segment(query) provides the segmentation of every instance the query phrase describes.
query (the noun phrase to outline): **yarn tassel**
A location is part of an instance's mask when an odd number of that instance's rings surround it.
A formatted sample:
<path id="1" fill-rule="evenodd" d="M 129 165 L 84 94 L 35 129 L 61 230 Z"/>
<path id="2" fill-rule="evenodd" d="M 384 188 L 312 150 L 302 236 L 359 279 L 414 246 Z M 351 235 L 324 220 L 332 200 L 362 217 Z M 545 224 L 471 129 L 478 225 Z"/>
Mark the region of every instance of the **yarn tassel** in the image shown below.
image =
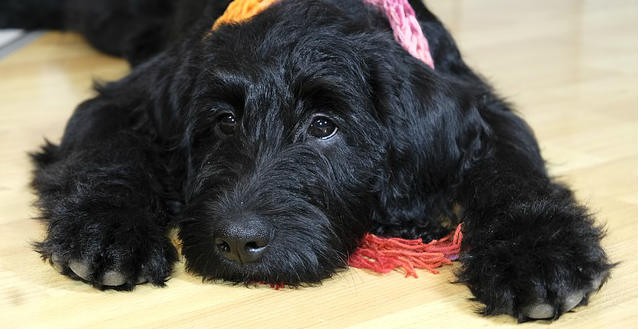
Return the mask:
<path id="1" fill-rule="evenodd" d="M 458 225 L 455 231 L 448 236 L 438 240 L 434 240 L 428 243 L 423 243 L 420 238 L 412 240 L 396 238 L 384 238 L 371 234 L 365 235 L 359 248 L 349 257 L 349 265 L 356 268 L 367 269 L 379 273 L 387 273 L 395 269 L 400 268 L 405 272 L 405 276 L 418 277 L 415 269 L 425 269 L 435 274 L 440 273 L 436 269 L 457 259 L 460 253 L 462 237 L 461 225 Z"/>

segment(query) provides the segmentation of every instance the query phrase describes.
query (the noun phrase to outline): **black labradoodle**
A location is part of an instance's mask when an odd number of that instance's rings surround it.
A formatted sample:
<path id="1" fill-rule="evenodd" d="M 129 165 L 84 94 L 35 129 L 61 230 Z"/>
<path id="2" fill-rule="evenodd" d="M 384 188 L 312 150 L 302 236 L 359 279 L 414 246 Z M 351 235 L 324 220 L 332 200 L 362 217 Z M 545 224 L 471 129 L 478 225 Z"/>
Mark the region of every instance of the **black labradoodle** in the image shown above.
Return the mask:
<path id="1" fill-rule="evenodd" d="M 97 86 L 97 96 L 80 104 L 70 119 L 60 145 L 48 143 L 33 156 L 37 168 L 33 182 L 48 234 L 36 249 L 62 273 L 101 288 L 129 290 L 142 281 L 162 286 L 178 256 L 167 236 L 168 229 L 178 227 L 188 270 L 207 279 L 299 285 L 317 283 L 345 267 L 348 256 L 366 232 L 386 236 L 429 239 L 442 237 L 458 222 L 464 222 L 462 265 L 459 278 L 485 306 L 485 314 L 509 313 L 521 320 L 556 317 L 587 300 L 607 278 L 611 265 L 600 243 L 602 231 L 568 188 L 549 177 L 532 130 L 463 60 L 451 36 L 436 17 L 419 1 L 410 1 L 429 40 L 436 71 L 411 56 L 395 40 L 385 15 L 362 0 L 281 0 L 245 23 L 222 26 L 210 34 L 211 24 L 223 12 L 229 0 L 4 0 L 0 5 L 0 27 L 68 29 L 81 32 L 98 50 L 127 58 L 134 70 L 121 80 Z"/>

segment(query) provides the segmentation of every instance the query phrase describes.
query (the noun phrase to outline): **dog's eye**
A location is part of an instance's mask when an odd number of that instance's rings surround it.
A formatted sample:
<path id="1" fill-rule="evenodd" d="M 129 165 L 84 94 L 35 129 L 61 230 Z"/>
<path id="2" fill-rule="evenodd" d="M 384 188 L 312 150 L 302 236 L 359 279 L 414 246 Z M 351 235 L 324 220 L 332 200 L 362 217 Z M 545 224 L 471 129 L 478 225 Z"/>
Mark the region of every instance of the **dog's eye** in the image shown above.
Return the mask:
<path id="1" fill-rule="evenodd" d="M 334 136 L 338 129 L 334 122 L 330 119 L 324 116 L 316 116 L 313 120 L 309 128 L 308 133 L 312 136 L 322 139 L 328 139 Z"/>
<path id="2" fill-rule="evenodd" d="M 235 116 L 231 113 L 225 113 L 221 115 L 220 115 L 218 119 L 218 125 L 219 129 L 222 133 L 226 135 L 230 135 L 234 134 L 236 123 Z"/>

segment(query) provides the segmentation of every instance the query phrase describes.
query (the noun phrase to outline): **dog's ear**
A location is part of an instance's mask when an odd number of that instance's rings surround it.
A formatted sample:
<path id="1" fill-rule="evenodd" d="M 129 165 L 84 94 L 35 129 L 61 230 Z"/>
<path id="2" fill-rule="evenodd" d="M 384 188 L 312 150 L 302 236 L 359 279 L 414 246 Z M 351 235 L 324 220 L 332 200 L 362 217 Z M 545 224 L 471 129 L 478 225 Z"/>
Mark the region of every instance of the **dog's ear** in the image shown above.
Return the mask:
<path id="1" fill-rule="evenodd" d="M 480 140 L 489 131 L 478 111 L 482 97 L 489 92 L 488 87 L 481 83 L 469 82 L 461 76 L 431 69 L 399 47 L 389 45 L 381 51 L 368 53 L 374 92 L 376 114 L 386 129 L 385 149 L 386 153 L 385 164 L 376 187 L 380 206 L 373 214 L 374 233 L 413 238 L 428 233 L 432 239 L 444 233 L 447 228 L 440 224 L 447 218 L 453 219 L 447 224 L 454 224 L 453 203 L 453 187 L 458 181 L 463 168 L 469 165 L 474 157 L 484 151 Z"/>

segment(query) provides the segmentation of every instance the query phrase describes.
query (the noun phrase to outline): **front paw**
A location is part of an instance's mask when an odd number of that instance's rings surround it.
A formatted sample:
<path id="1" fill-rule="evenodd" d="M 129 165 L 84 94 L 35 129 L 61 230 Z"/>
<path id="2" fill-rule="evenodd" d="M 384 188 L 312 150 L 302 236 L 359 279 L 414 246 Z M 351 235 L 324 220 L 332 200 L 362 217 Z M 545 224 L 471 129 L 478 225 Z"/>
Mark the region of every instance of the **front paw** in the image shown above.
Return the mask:
<path id="1" fill-rule="evenodd" d="M 482 312 L 487 315 L 500 314 L 509 314 L 518 318 L 519 322 L 538 319 L 556 319 L 566 312 L 580 305 L 586 305 L 590 294 L 599 290 L 609 276 L 609 272 L 613 265 L 608 262 L 606 255 L 600 244 L 603 233 L 580 208 L 563 209 L 559 211 L 550 207 L 529 208 L 523 209 L 510 209 L 509 215 L 515 220 L 498 222 L 479 233 L 484 235 L 468 234 L 469 250 L 461 259 L 463 265 L 459 274 L 460 281 L 465 282 L 479 301 L 486 305 Z M 537 218 L 530 218 L 531 214 L 539 210 Z M 526 216 L 525 220 L 517 220 L 521 216 Z"/>
<path id="2" fill-rule="evenodd" d="M 132 212 L 119 212 L 118 214 L 98 215 L 91 217 L 78 217 L 49 222 L 48 234 L 45 240 L 35 245 L 37 251 L 41 253 L 42 257 L 50 262 L 56 270 L 69 277 L 87 282 L 100 289 L 130 290 L 137 284 L 148 282 L 159 286 L 163 285 L 170 273 L 177 256 L 175 249 L 159 227 Z"/>
<path id="3" fill-rule="evenodd" d="M 483 311 L 485 315 L 502 314 L 509 314 L 517 318 L 521 322 L 537 319 L 556 319 L 561 315 L 579 305 L 586 305 L 591 292 L 598 291 L 609 275 L 609 265 L 605 262 L 595 264 L 579 263 L 578 259 L 566 260 L 564 256 L 535 254 L 519 258 L 520 254 L 510 248 L 516 248 L 511 245 L 498 248 L 489 248 L 479 253 L 466 256 L 463 260 L 464 265 L 459 278 L 468 285 L 477 300 L 485 304 Z"/>

